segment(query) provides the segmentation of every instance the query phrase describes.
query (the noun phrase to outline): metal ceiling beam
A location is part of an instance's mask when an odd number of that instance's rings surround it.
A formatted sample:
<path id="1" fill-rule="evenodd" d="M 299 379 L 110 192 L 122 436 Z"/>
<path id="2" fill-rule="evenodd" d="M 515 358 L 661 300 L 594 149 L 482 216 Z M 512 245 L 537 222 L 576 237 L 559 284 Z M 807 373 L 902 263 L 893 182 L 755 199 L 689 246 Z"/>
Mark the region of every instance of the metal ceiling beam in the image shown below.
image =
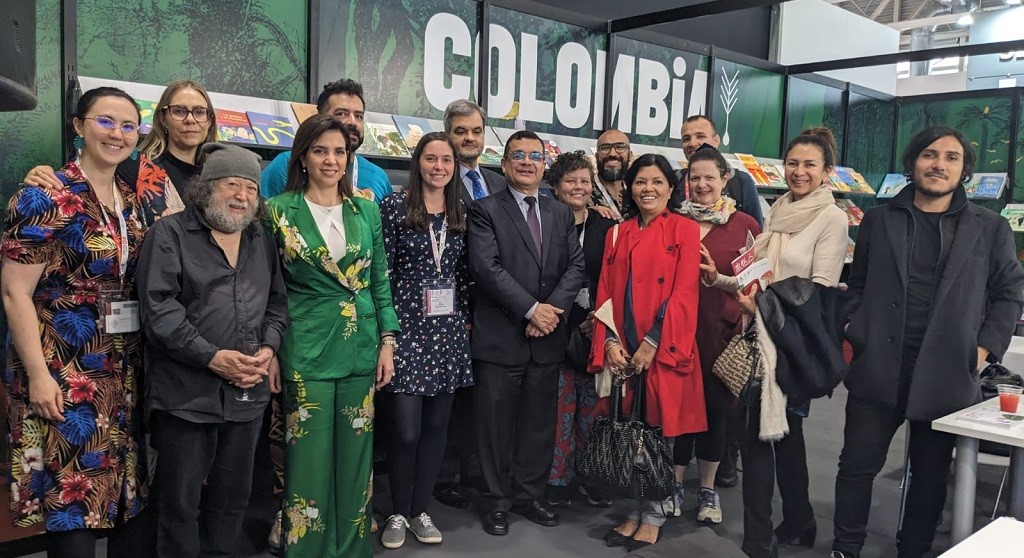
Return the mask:
<path id="1" fill-rule="evenodd" d="M 964 14 L 944 14 L 936 16 L 902 21 L 891 24 L 889 26 L 901 32 L 917 28 L 930 27 L 938 25 L 954 24 Z"/>
<path id="2" fill-rule="evenodd" d="M 902 8 L 902 0 L 894 0 L 893 9 L 893 14 L 892 23 L 900 22 L 900 16 Z"/>
<path id="3" fill-rule="evenodd" d="M 708 1 L 698 4 L 655 12 L 613 20 L 609 22 L 609 32 L 616 33 L 637 29 L 659 24 L 730 12 L 739 10 L 769 6 L 789 0 L 718 0 L 716 1 Z"/>
<path id="4" fill-rule="evenodd" d="M 870 16 L 870 20 L 876 20 L 880 16 L 883 11 L 891 2 L 891 0 L 883 0 L 875 9 Z"/>
<path id="5" fill-rule="evenodd" d="M 817 72 L 895 64 L 902 62 L 926 61 L 940 58 L 982 55 L 1024 50 L 1024 39 L 1016 40 L 942 48 L 877 55 L 788 66 L 787 70 L 789 74 L 797 74 Z"/>

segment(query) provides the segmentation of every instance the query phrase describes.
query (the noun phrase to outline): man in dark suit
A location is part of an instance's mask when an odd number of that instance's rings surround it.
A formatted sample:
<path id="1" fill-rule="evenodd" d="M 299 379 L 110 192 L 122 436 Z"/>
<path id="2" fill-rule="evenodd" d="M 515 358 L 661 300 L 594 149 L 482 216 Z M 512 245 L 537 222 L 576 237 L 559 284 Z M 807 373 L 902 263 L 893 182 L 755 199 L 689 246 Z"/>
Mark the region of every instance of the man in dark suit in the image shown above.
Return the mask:
<path id="1" fill-rule="evenodd" d="M 511 136 L 505 146 L 502 166 L 510 188 L 474 202 L 469 209 L 468 252 L 474 299 L 471 347 L 474 360 L 476 413 L 481 465 L 488 490 L 481 495 L 483 530 L 495 536 L 508 534 L 508 512 L 518 513 L 543 526 L 558 525 L 558 515 L 541 505 L 553 453 L 558 371 L 563 361 L 568 339 L 564 316 L 585 282 L 584 263 L 571 212 L 566 205 L 537 195 L 544 168 L 544 146 L 535 133 L 521 130 Z"/>
<path id="2" fill-rule="evenodd" d="M 468 100 L 460 99 L 449 104 L 445 111 L 444 124 L 445 131 L 450 137 L 456 149 L 460 176 L 464 187 L 461 191 L 461 197 L 468 204 L 475 200 L 508 189 L 505 178 L 493 171 L 478 166 L 478 160 L 485 146 L 485 122 L 486 114 L 480 106 Z"/>

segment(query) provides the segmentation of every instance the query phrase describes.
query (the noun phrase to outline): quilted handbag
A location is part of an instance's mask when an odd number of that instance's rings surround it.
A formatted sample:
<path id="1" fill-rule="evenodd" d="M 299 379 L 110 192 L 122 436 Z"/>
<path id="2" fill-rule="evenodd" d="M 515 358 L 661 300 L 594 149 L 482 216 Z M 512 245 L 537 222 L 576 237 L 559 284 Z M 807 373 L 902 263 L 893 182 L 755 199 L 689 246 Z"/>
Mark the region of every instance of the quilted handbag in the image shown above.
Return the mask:
<path id="1" fill-rule="evenodd" d="M 622 416 L 621 378 L 616 378 L 611 395 L 610 415 L 596 419 L 577 464 L 580 476 L 593 485 L 603 487 L 610 496 L 627 497 L 640 501 L 660 501 L 672 494 L 674 489 L 673 456 L 668 440 L 662 435 L 661 428 L 647 423 L 644 419 L 644 383 L 642 374 L 635 374 L 634 379 L 634 398 L 631 414 L 627 417 Z"/>
<path id="2" fill-rule="evenodd" d="M 734 396 L 739 396 L 749 382 L 760 380 L 763 375 L 759 365 L 760 361 L 760 353 L 758 345 L 756 330 L 752 321 L 746 330 L 734 336 L 713 364 L 712 372 L 718 377 Z"/>

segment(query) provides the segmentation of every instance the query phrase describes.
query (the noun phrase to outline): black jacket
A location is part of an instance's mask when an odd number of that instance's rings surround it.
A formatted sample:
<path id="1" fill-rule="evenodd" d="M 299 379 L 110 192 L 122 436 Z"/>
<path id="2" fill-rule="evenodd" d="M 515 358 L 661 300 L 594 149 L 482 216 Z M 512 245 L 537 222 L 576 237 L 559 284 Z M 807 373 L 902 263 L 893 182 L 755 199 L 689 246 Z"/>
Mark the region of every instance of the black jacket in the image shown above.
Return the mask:
<path id="1" fill-rule="evenodd" d="M 977 346 L 986 347 L 997 360 L 1004 354 L 1022 310 L 1024 273 L 1016 258 L 1014 238 L 1008 222 L 998 214 L 968 202 L 963 187 L 957 187 L 949 210 L 940 220 L 941 243 L 936 290 L 930 316 L 916 365 L 912 373 L 905 416 L 911 420 L 930 421 L 964 408 L 979 400 Z M 906 315 L 906 292 L 914 231 L 911 209 L 916 188 L 912 185 L 902 190 L 890 203 L 867 210 L 860 227 L 848 285 L 856 303 L 845 334 L 855 353 L 846 382 L 850 394 L 896 408 L 897 403 Z"/>
<path id="2" fill-rule="evenodd" d="M 842 329 L 852 301 L 849 295 L 839 288 L 822 286 L 806 278 L 791 277 L 770 285 L 764 294 L 756 299 L 766 328 L 775 345 L 777 353 L 776 380 L 780 388 L 786 395 L 790 407 L 831 393 L 847 372 L 842 350 Z"/>

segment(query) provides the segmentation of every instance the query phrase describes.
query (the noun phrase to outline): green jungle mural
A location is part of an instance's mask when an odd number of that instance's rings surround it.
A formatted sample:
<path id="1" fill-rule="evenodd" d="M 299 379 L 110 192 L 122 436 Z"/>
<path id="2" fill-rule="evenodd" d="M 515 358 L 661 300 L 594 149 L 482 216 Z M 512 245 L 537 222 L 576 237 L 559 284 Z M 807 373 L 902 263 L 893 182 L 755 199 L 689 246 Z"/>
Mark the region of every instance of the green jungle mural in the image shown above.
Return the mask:
<path id="1" fill-rule="evenodd" d="M 845 132 L 844 128 L 845 108 L 843 101 L 843 90 L 794 77 L 789 82 L 787 96 L 787 127 L 785 141 L 787 142 L 804 130 L 812 127 L 823 126 L 829 128 L 835 136 L 838 156 L 842 153 Z"/>

